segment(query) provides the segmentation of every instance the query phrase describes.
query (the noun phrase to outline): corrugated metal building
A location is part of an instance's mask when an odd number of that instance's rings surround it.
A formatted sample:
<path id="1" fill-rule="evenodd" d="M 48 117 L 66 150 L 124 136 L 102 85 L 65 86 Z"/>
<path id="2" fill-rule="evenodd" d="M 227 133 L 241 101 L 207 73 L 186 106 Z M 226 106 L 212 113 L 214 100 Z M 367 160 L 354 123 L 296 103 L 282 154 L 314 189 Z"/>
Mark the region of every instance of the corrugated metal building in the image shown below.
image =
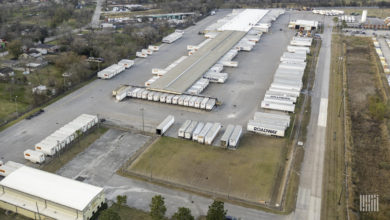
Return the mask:
<path id="1" fill-rule="evenodd" d="M 58 219 L 65 220 L 69 219 L 76 220 L 88 220 L 93 216 L 105 201 L 104 193 L 102 188 L 91 185 L 50 173 L 22 165 L 7 176 L 0 182 L 0 208 L 14 212 L 28 217 L 34 219 Z"/>

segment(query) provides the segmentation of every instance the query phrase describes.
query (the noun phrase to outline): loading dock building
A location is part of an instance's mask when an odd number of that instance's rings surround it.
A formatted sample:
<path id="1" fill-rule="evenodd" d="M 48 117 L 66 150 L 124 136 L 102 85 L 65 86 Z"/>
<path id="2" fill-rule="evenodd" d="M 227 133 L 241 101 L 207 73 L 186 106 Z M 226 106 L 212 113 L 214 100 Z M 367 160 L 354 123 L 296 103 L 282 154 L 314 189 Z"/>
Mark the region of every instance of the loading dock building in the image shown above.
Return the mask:
<path id="1" fill-rule="evenodd" d="M 75 220 L 88 220 L 93 216 L 105 201 L 104 193 L 102 188 L 91 185 L 50 173 L 22 165 L 7 176 L 0 182 L 0 208 L 14 212 L 28 217 L 34 219 L 48 219 Z"/>

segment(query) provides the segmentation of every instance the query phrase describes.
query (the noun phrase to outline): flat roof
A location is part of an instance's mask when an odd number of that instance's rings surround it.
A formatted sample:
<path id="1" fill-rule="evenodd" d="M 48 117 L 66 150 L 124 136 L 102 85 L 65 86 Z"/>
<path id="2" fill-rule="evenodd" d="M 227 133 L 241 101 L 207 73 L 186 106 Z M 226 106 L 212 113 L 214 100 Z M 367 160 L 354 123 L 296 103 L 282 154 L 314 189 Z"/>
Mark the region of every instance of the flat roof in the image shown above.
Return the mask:
<path id="1" fill-rule="evenodd" d="M 29 167 L 25 166 L 22 166 L 11 173 L 0 182 L 0 185 L 34 196 L 71 208 L 81 211 L 83 211 L 87 206 L 97 195 L 103 191 L 103 188 L 84 183 L 47 172 Z"/>
<path id="2" fill-rule="evenodd" d="M 216 37 L 207 43 L 195 53 L 184 60 L 149 86 L 149 89 L 153 90 L 180 94 L 184 92 L 197 80 L 206 72 L 242 38 L 247 32 L 235 31 L 224 31 L 219 33 Z"/>
<path id="3" fill-rule="evenodd" d="M 239 13 L 229 21 L 222 26 L 222 27 L 218 28 L 219 31 L 231 30 L 248 32 L 252 27 L 254 25 L 260 21 L 269 11 L 270 10 L 260 9 L 246 9 Z"/>

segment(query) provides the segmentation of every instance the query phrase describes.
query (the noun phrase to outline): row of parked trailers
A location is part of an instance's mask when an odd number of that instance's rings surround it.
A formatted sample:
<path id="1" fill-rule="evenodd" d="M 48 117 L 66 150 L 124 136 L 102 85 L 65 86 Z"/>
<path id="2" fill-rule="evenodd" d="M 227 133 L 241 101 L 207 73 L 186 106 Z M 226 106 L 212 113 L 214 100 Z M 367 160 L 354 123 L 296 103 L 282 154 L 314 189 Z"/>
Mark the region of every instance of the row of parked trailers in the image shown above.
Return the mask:
<path id="1" fill-rule="evenodd" d="M 178 130 L 178 137 L 184 138 L 190 140 L 196 141 L 203 144 L 212 145 L 212 144 L 222 127 L 220 123 L 202 122 L 194 121 L 190 120 L 186 120 Z M 231 149 L 236 149 L 240 138 L 242 133 L 242 126 L 237 126 L 229 125 L 222 136 L 221 141 L 222 146 Z"/>
<path id="2" fill-rule="evenodd" d="M 129 68 L 133 66 L 134 65 L 134 61 L 133 60 L 123 59 L 119 61 L 118 64 L 114 64 L 102 70 L 97 73 L 98 78 L 105 79 L 109 79 Z"/>
<path id="3" fill-rule="evenodd" d="M 148 56 L 153 54 L 153 53 L 158 51 L 160 47 L 158 46 L 153 45 L 149 45 L 148 48 L 144 49 L 140 50 L 142 51 L 137 51 L 136 53 L 136 57 L 143 58 L 147 58 Z"/>
<path id="4" fill-rule="evenodd" d="M 379 43 L 375 37 L 372 38 L 376 51 L 376 52 L 379 57 L 383 68 L 386 75 L 387 80 L 389 85 L 390 85 L 390 71 L 387 60 L 386 59 L 384 56 Z M 390 41 L 389 39 L 385 39 L 387 45 L 390 49 Z"/>
<path id="5" fill-rule="evenodd" d="M 285 131 L 290 125 L 290 116 L 285 114 L 279 113 L 274 113 L 256 112 L 252 121 L 250 119 L 247 125 L 247 130 L 250 131 L 261 134 L 271 136 L 284 137 L 285 135 Z"/>
<path id="6" fill-rule="evenodd" d="M 261 105 L 262 108 L 267 109 L 289 112 L 295 112 L 295 105 L 296 101 L 300 94 L 303 85 L 302 80 L 303 75 L 306 67 L 306 57 L 309 50 L 305 50 L 310 48 L 306 47 L 300 46 L 294 46 L 294 52 L 284 52 L 280 59 L 281 62 L 278 67 L 276 71 L 274 76 L 273 81 L 269 89 L 266 93 Z M 311 46 L 312 39 L 305 37 L 294 37 L 291 42 L 309 42 Z"/>
<path id="7" fill-rule="evenodd" d="M 46 156 L 53 156 L 67 146 L 80 135 L 88 130 L 94 126 L 98 123 L 98 116 L 94 115 L 83 114 L 78 117 L 53 133 L 35 145 L 33 150 L 27 149 L 29 150 L 24 151 L 24 158 L 34 163 L 43 163 Z"/>
<path id="8" fill-rule="evenodd" d="M 152 91 L 145 88 L 130 86 L 128 86 L 124 89 L 122 89 L 122 93 L 116 95 L 116 99 L 119 101 L 123 99 L 123 94 L 125 91 L 126 97 L 135 98 L 152 101 L 157 102 L 183 106 L 207 110 L 211 111 L 216 105 L 217 99 L 208 97 L 194 95 L 186 94 L 179 95 L 168 93 Z"/>

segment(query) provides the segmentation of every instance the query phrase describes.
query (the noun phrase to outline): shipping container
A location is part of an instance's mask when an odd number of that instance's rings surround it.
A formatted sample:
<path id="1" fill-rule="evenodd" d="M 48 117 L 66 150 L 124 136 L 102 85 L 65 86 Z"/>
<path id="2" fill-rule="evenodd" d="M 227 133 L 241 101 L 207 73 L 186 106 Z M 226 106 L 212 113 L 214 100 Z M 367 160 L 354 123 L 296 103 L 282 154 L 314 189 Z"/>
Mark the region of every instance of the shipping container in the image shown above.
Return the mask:
<path id="1" fill-rule="evenodd" d="M 301 87 L 299 86 L 289 85 L 281 83 L 277 83 L 273 82 L 270 87 L 270 88 L 281 89 L 290 90 L 299 92 L 301 91 Z"/>
<path id="2" fill-rule="evenodd" d="M 242 131 L 242 126 L 238 125 L 236 125 L 229 139 L 229 145 L 228 143 L 229 149 L 237 149 L 238 144 L 241 137 Z"/>
<path id="3" fill-rule="evenodd" d="M 173 125 L 174 121 L 174 116 L 170 115 L 169 115 L 157 126 L 156 130 L 156 134 L 161 135 L 162 135 Z"/>
<path id="4" fill-rule="evenodd" d="M 39 163 L 39 164 L 44 162 L 45 161 L 45 157 L 44 153 L 33 150 L 28 149 L 24 151 L 24 157 L 25 159 L 30 161 L 34 163 Z"/>
<path id="5" fill-rule="evenodd" d="M 137 98 L 137 95 L 138 91 L 142 90 L 140 89 L 142 88 L 134 88 L 131 92 L 131 97 L 133 98 Z"/>
<path id="6" fill-rule="evenodd" d="M 295 103 L 291 102 L 293 101 L 280 99 L 275 98 L 271 98 L 265 97 L 263 100 L 263 101 L 275 103 L 280 104 L 285 104 L 292 105 Z"/>
<path id="7" fill-rule="evenodd" d="M 187 128 L 188 128 L 192 121 L 190 120 L 186 120 L 179 129 L 178 132 L 178 137 L 180 137 L 184 138 L 185 132 Z"/>
<path id="8" fill-rule="evenodd" d="M 294 103 L 296 102 L 297 98 L 295 96 L 291 96 L 283 93 L 267 91 L 265 95 L 265 98 L 270 98 L 282 100 L 288 100 Z"/>
<path id="9" fill-rule="evenodd" d="M 234 129 L 234 125 L 230 124 L 229 124 L 226 129 L 224 133 L 221 138 L 221 146 L 227 148 L 229 144 L 229 139 Z"/>
<path id="10" fill-rule="evenodd" d="M 139 51 L 136 52 L 136 57 L 145 58 L 148 56 L 147 54 Z"/>
<path id="11" fill-rule="evenodd" d="M 203 122 L 199 122 L 196 127 L 192 135 L 192 140 L 194 141 L 198 141 L 198 136 L 199 134 L 202 130 L 204 126 L 204 123 Z"/>
<path id="12" fill-rule="evenodd" d="M 187 139 L 191 139 L 192 137 L 192 135 L 198 123 L 197 121 L 192 121 L 190 125 L 189 125 L 185 131 L 184 138 Z"/>
<path id="13" fill-rule="evenodd" d="M 34 147 L 36 151 L 44 153 L 46 155 L 50 156 L 54 156 L 56 152 L 57 149 L 59 148 L 57 143 L 54 142 L 50 143 L 45 143 L 41 142 L 37 144 L 36 143 L 35 147 Z"/>
<path id="14" fill-rule="evenodd" d="M 159 46 L 151 45 L 150 45 L 149 44 L 148 49 L 155 51 L 159 51 L 160 47 Z"/>
<path id="15" fill-rule="evenodd" d="M 295 53 L 293 52 L 301 53 L 306 52 L 304 53 L 308 54 L 310 53 L 310 49 L 309 47 L 297 46 L 290 46 L 290 44 L 287 48 L 288 52 L 292 52 Z"/>
<path id="16" fill-rule="evenodd" d="M 213 128 L 213 123 L 209 123 L 209 121 L 202 129 L 200 133 L 198 135 L 198 142 L 200 143 L 204 143 L 205 141 L 205 137 L 211 128 L 212 126 Z"/>
<path id="17" fill-rule="evenodd" d="M 152 55 L 153 54 L 153 50 L 146 49 L 142 49 L 141 51 L 142 53 L 146 53 L 148 55 Z"/>
<path id="18" fill-rule="evenodd" d="M 221 124 L 219 123 L 213 123 L 215 124 L 211 127 L 209 133 L 208 131 L 205 137 L 205 144 L 211 145 L 213 141 L 217 135 L 221 128 Z"/>

